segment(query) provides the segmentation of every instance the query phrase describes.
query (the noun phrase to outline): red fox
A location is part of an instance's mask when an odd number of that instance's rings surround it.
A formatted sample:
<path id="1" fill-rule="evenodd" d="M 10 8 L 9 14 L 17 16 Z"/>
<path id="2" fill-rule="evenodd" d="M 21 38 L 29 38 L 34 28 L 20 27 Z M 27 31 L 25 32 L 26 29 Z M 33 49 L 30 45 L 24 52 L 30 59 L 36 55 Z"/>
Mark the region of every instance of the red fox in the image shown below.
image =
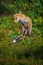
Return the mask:
<path id="1" fill-rule="evenodd" d="M 21 36 L 17 38 L 17 42 L 19 38 L 20 41 L 21 39 L 24 35 L 29 35 L 30 37 L 32 30 L 32 23 L 31 19 L 27 16 L 23 14 L 19 13 L 15 14 L 14 15 L 14 19 L 15 23 L 18 23 L 19 20 L 21 22 L 21 26 L 20 24 L 22 31 L 22 35 L 19 35 Z M 15 40 L 14 41 L 15 43 Z"/>

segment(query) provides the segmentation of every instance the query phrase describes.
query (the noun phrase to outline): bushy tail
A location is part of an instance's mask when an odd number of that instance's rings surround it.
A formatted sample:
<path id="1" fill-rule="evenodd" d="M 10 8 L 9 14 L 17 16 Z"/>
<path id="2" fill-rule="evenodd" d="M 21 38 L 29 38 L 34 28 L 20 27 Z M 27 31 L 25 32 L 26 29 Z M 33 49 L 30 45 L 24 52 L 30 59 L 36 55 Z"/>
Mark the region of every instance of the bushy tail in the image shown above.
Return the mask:
<path id="1" fill-rule="evenodd" d="M 22 34 L 20 35 L 15 39 L 13 41 L 14 43 L 20 41 L 26 37 L 26 36 Z"/>

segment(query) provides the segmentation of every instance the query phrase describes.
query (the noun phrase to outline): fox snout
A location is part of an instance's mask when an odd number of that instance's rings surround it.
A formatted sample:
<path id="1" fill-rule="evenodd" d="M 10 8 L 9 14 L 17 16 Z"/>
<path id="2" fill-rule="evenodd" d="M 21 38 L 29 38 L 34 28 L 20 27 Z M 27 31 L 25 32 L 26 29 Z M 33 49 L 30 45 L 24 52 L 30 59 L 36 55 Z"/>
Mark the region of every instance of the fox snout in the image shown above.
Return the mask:
<path id="1" fill-rule="evenodd" d="M 14 23 L 18 23 L 19 19 L 13 20 L 16 22 Z"/>

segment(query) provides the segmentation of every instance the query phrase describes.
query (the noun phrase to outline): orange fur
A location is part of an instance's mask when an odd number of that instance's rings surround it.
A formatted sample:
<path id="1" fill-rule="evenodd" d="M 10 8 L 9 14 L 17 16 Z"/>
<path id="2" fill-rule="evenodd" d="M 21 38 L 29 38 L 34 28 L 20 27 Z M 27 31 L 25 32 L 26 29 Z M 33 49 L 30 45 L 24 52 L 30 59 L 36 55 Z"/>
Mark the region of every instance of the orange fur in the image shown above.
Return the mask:
<path id="1" fill-rule="evenodd" d="M 20 18 L 24 19 L 28 24 L 29 34 L 31 34 L 32 28 L 32 23 L 31 19 L 27 16 L 23 14 L 19 13 L 15 14 L 14 15 L 14 19 L 16 23 L 18 22 Z"/>

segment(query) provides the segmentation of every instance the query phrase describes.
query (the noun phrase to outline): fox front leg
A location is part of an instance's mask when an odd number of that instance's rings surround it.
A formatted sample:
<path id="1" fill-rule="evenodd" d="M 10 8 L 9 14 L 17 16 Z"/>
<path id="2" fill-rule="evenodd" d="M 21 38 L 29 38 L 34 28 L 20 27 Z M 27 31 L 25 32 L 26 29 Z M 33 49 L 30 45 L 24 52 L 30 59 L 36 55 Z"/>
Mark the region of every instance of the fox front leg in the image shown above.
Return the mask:
<path id="1" fill-rule="evenodd" d="M 27 26 L 27 28 L 22 24 L 21 23 L 22 34 L 26 36 L 29 35 L 29 31 Z"/>
<path id="2" fill-rule="evenodd" d="M 25 28 L 22 23 L 20 26 L 20 27 L 22 31 L 22 34 L 24 34 Z"/>

